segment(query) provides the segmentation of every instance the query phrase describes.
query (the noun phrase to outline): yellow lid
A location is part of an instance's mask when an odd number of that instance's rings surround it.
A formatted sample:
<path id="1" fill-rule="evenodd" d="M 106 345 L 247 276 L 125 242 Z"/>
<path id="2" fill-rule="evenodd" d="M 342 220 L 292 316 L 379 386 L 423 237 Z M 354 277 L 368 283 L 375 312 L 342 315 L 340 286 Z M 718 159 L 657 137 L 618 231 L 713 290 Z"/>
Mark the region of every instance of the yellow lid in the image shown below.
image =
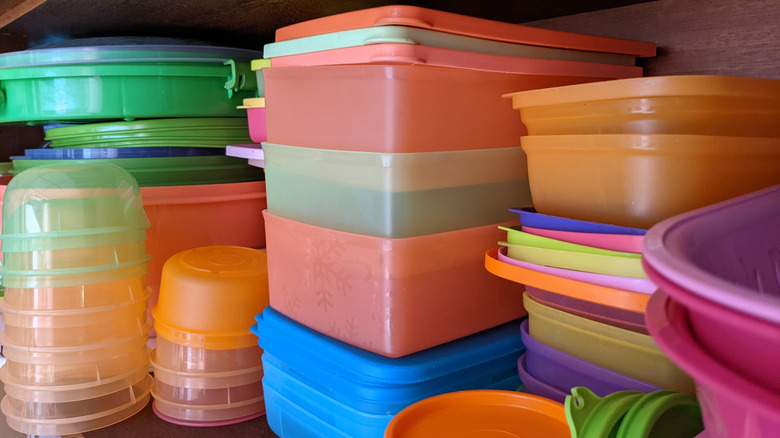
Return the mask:
<path id="1" fill-rule="evenodd" d="M 256 71 L 266 67 L 270 67 L 271 65 L 271 60 L 269 59 L 256 59 L 251 61 L 251 70 Z"/>
<path id="2" fill-rule="evenodd" d="M 238 109 L 257 108 L 265 108 L 265 97 L 259 97 L 257 98 L 249 98 L 243 99 L 243 105 L 237 107 Z"/>

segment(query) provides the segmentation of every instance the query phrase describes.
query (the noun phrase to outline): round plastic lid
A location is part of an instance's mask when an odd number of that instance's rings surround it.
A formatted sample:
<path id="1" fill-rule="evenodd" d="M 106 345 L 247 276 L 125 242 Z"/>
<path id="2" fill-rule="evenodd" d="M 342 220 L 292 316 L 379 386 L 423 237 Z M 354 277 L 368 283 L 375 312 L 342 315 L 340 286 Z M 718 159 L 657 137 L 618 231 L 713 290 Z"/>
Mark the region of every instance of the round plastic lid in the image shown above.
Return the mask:
<path id="1" fill-rule="evenodd" d="M 583 387 L 574 387 L 571 395 L 566 397 L 565 406 L 565 412 L 571 432 L 572 438 L 599 438 L 615 436 L 626 413 L 644 394 L 637 391 L 619 391 L 600 398 L 587 388 Z"/>
<path id="2" fill-rule="evenodd" d="M 51 128 L 46 131 L 46 140 L 52 140 L 101 134 L 118 133 L 130 135 L 139 132 L 146 132 L 150 135 L 158 136 L 175 134 L 183 130 L 194 130 L 198 131 L 230 128 L 247 129 L 248 121 L 244 118 L 231 118 L 227 117 L 201 118 L 174 118 L 152 119 L 112 122 L 77 124 Z"/>
<path id="3" fill-rule="evenodd" d="M 170 60 L 193 58 L 207 59 L 230 59 L 248 61 L 262 57 L 261 51 L 211 45 L 206 42 L 167 38 L 129 37 L 112 37 L 108 38 L 90 38 L 66 40 L 22 51 L 11 52 L 0 56 L 0 68 L 27 67 L 39 65 L 51 65 L 114 60 L 119 61 L 153 59 L 158 60 L 162 58 Z"/>
<path id="4" fill-rule="evenodd" d="M 257 276 L 258 270 L 264 270 L 267 262 L 265 252 L 254 249 L 236 246 L 219 245 L 195 248 L 184 251 L 178 255 L 181 265 L 192 271 L 199 271 L 198 275 L 215 276 L 231 275 L 246 276 L 253 278 Z"/>
<path id="5" fill-rule="evenodd" d="M 56 149 L 26 149 L 24 157 L 12 157 L 12 159 L 41 159 L 45 160 L 66 159 L 105 159 L 128 158 L 148 158 L 194 156 L 224 155 L 224 151 L 217 148 L 179 147 L 126 147 L 122 148 L 78 148 Z"/>
<path id="6" fill-rule="evenodd" d="M 512 208 L 509 210 L 519 214 L 520 225 L 543 229 L 579 232 L 615 234 L 638 235 L 643 235 L 647 233 L 647 229 L 634 228 L 602 223 L 586 221 L 538 213 L 533 207 L 516 209 Z"/>
<path id="7" fill-rule="evenodd" d="M 400 412 L 391 420 L 385 432 L 385 438 L 426 438 L 436 436 L 450 436 L 496 438 L 541 436 L 548 438 L 566 437 L 570 436 L 563 405 L 545 398 L 528 394 L 498 390 L 472 390 L 444 394 L 425 399 L 413 404 Z"/>
<path id="8" fill-rule="evenodd" d="M 622 421 L 616 438 L 627 438 L 631 437 L 646 438 L 652 436 L 660 436 L 668 438 L 681 438 L 694 437 L 704 429 L 701 410 L 696 396 L 672 391 L 657 391 L 642 396 L 628 411 Z"/>

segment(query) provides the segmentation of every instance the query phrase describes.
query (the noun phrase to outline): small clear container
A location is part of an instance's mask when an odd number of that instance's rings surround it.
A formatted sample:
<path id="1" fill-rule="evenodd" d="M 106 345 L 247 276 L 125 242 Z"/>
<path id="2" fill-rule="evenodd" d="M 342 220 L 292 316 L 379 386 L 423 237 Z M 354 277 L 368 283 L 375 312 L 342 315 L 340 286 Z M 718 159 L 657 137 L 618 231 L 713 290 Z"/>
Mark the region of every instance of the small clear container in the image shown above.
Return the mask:
<path id="1" fill-rule="evenodd" d="M 98 397 L 76 401 L 59 403 L 22 401 L 6 395 L 0 404 L 0 408 L 5 415 L 9 426 L 17 431 L 31 435 L 51 436 L 81 433 L 111 425 L 130 417 L 145 407 L 149 399 L 152 377 L 148 374 L 132 385 L 115 392 Z"/>
<path id="2" fill-rule="evenodd" d="M 147 289 L 144 299 L 130 304 L 109 305 L 101 307 L 71 310 L 38 311 L 16 310 L 0 300 L 0 310 L 3 314 L 6 339 L 10 344 L 20 347 L 77 347 L 119 340 L 133 336 L 144 336 L 147 332 L 147 299 L 152 290 Z"/>
<path id="3" fill-rule="evenodd" d="M 84 284 L 67 287 L 49 288 L 5 288 L 4 302 L 10 307 L 19 310 L 68 310 L 100 307 L 115 304 L 129 304 L 145 300 L 148 292 L 144 278 L 140 276 L 111 282 L 92 284 Z"/>
<path id="4" fill-rule="evenodd" d="M 144 336 L 135 336 L 116 341 L 85 346 L 57 348 L 40 348 L 18 347 L 8 343 L 4 332 L 0 337 L 0 342 L 3 346 L 3 353 L 7 360 L 4 366 L 3 381 L 10 384 L 46 386 L 87 385 L 96 382 L 105 382 L 127 374 L 131 370 L 149 365 L 148 337 Z M 151 326 L 150 322 L 146 327 L 147 331 Z"/>
<path id="5" fill-rule="evenodd" d="M 255 400 L 263 395 L 262 378 L 262 374 L 258 372 L 253 374 L 254 382 L 219 388 L 187 387 L 168 384 L 160 380 L 157 376 L 155 370 L 155 381 L 154 385 L 155 397 L 169 402 L 196 407 L 222 406 L 236 403 L 240 403 L 251 400 Z M 206 378 L 203 378 L 200 383 L 205 383 Z"/>
<path id="6" fill-rule="evenodd" d="M 5 251 L 3 255 L 4 268 L 5 272 L 24 271 L 46 271 L 64 269 L 95 267 L 103 267 L 107 269 L 113 269 L 116 265 L 143 260 L 147 257 L 144 240 L 132 242 L 100 246 L 34 251 L 11 252 Z"/>
<path id="7" fill-rule="evenodd" d="M 203 373 L 222 373 L 247 370 L 262 366 L 262 357 L 263 351 L 256 342 L 253 346 L 243 348 L 227 350 L 216 350 L 185 346 L 168 340 L 158 335 L 156 348 L 153 353 L 153 361 L 155 366 L 176 372 Z"/>
<path id="8" fill-rule="evenodd" d="M 152 257 L 147 256 L 143 259 L 133 262 L 117 264 L 109 269 L 102 267 L 77 268 L 54 271 L 19 271 L 10 273 L 0 268 L 4 287 L 13 288 L 52 288 L 69 287 L 113 282 L 138 277 L 143 277 L 147 272 L 147 264 Z"/>
<path id="9" fill-rule="evenodd" d="M 161 398 L 153 386 L 152 393 L 154 400 L 154 409 L 156 414 L 167 421 L 177 421 L 186 422 L 192 425 L 196 425 L 200 423 L 227 422 L 230 420 L 244 421 L 247 417 L 262 414 L 265 410 L 265 401 L 262 395 L 258 397 L 240 402 L 206 406 L 193 406 L 186 404 L 172 402 Z"/>

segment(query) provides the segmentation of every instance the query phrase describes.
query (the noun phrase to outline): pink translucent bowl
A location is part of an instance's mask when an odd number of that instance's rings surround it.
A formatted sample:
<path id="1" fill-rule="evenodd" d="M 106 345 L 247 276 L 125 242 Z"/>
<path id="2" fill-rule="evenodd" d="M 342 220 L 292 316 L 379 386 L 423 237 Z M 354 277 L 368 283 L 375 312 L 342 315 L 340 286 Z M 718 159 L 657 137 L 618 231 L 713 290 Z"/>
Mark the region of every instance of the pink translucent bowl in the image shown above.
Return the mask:
<path id="1" fill-rule="evenodd" d="M 704 347 L 699 344 L 689 327 L 691 323 L 689 309 L 669 297 L 662 291 L 658 291 L 651 297 L 647 310 L 647 326 L 656 343 L 675 363 L 692 376 L 696 384 L 697 396 L 701 405 L 706 434 L 707 438 L 766 438 L 775 437 L 780 429 L 780 393 L 767 387 L 736 371 L 708 353 Z M 739 345 L 731 345 L 734 356 L 741 357 Z"/>
<path id="2" fill-rule="evenodd" d="M 572 243 L 584 245 L 610 250 L 626 252 L 640 253 L 642 249 L 642 245 L 643 235 L 637 235 L 596 233 L 569 231 L 538 228 L 523 225 L 522 230 L 528 233 L 564 241 Z"/>

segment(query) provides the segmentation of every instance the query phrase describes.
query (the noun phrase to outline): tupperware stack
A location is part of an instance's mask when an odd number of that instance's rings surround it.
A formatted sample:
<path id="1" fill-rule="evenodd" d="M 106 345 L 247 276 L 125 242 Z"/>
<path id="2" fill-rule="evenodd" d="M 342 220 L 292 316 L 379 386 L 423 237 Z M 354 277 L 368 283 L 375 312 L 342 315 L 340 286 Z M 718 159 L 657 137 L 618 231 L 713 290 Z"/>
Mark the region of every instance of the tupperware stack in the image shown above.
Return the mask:
<path id="1" fill-rule="evenodd" d="M 409 6 L 388 6 L 321 18 L 277 30 L 277 42 L 264 46 L 267 59 L 252 62 L 264 81 L 267 139 L 260 150 L 241 151 L 264 166 L 269 189 L 266 217 L 270 307 L 257 317 L 256 333 L 263 348 L 264 390 L 268 423 L 279 436 L 381 436 L 391 417 L 415 401 L 445 392 L 479 388 L 516 389 L 519 384 L 516 363 L 523 351 L 519 323 L 525 315 L 521 286 L 489 274 L 483 267 L 482 253 L 502 237 L 497 225 L 512 225 L 513 214 L 505 206 L 530 204 L 525 156 L 519 141 L 525 131 L 516 112 L 506 106 L 500 95 L 517 90 L 639 76 L 642 69 L 633 65 L 637 56 L 654 56 L 654 44 L 550 31 L 468 17 Z"/>
<path id="2" fill-rule="evenodd" d="M 149 257 L 145 249 L 146 230 L 149 224 L 143 209 L 139 188 L 132 176 L 116 165 L 91 164 L 54 164 L 23 171 L 11 180 L 6 190 L 2 213 L 3 266 L 1 271 L 6 294 L 0 306 L 5 327 L 0 337 L 7 360 L 0 373 L 6 394 L 0 406 L 10 427 L 22 433 L 45 436 L 75 434 L 111 425 L 140 411 L 148 403 L 151 384 L 147 335 L 151 325 L 147 318 L 147 301 L 151 292 L 144 282 Z"/>
<path id="3" fill-rule="evenodd" d="M 772 391 L 772 373 L 766 367 L 780 364 L 776 350 L 777 321 L 769 314 L 775 309 L 776 227 L 771 206 L 777 206 L 776 188 L 748 194 L 780 183 L 780 131 L 776 122 L 780 113 L 780 81 L 719 76 L 671 76 L 627 79 L 520 92 L 508 94 L 529 132 L 521 141 L 528 158 L 529 181 L 534 208 L 516 209 L 522 226 L 507 228 L 507 241 L 485 255 L 485 267 L 495 274 L 526 285 L 525 303 L 530 316 L 524 339 L 528 352 L 520 368 L 526 390 L 561 397 L 574 385 L 583 385 L 599 375 L 584 371 L 597 365 L 663 388 L 693 392 L 693 376 L 708 436 L 770 436 L 777 428 L 777 400 Z M 532 359 L 536 345 L 547 348 L 544 359 Z M 593 248 L 627 251 L 631 254 L 604 253 Z M 712 284 L 702 280 L 704 275 L 718 277 Z M 553 373 L 557 369 L 569 369 L 568 373 Z"/>
<path id="4" fill-rule="evenodd" d="M 262 383 L 262 352 L 249 328 L 253 324 L 255 315 L 268 305 L 268 283 L 265 252 L 250 248 L 220 245 L 194 248 L 175 254 L 164 264 L 159 303 L 153 309 L 158 337 L 151 361 L 154 369 L 153 408 L 156 415 L 166 421 L 179 425 L 203 427 L 232 424 L 258 417 L 265 412 Z"/>
<path id="5" fill-rule="evenodd" d="M 26 150 L 24 156 L 12 157 L 15 173 L 53 163 L 110 163 L 124 168 L 138 181 L 151 226 L 148 232 L 147 249 L 152 256 L 146 280 L 152 289 L 151 304 L 157 301 L 162 267 L 167 258 L 185 249 L 209 245 L 236 245 L 258 248 L 265 247 L 262 211 L 266 206 L 263 172 L 242 160 L 224 155 L 226 144 L 250 142 L 245 110 L 236 109 L 245 99 L 256 98 L 259 92 L 249 61 L 261 56 L 261 52 L 237 48 L 216 46 L 205 42 L 168 38 L 112 37 L 65 40 L 27 50 L 0 55 L 0 72 L 5 100 L 0 110 L 0 123 L 43 124 L 45 132 L 46 147 Z"/>

